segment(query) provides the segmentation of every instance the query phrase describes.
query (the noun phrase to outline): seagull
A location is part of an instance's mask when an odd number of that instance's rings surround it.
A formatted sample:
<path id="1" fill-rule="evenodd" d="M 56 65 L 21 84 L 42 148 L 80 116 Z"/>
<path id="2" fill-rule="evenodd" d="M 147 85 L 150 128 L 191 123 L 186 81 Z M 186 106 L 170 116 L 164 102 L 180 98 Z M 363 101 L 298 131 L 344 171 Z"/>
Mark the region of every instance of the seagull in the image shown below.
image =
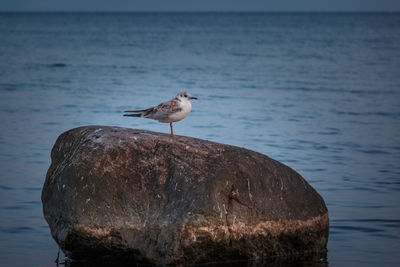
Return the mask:
<path id="1" fill-rule="evenodd" d="M 166 102 L 164 102 L 156 106 L 141 110 L 129 110 L 125 111 L 132 114 L 125 114 L 122 116 L 139 117 L 153 119 L 163 123 L 170 123 L 171 135 L 173 138 L 173 127 L 172 123 L 179 121 L 185 118 L 190 112 L 192 107 L 190 100 L 197 99 L 196 97 L 193 97 L 185 91 L 184 92 L 178 93 L 176 97 Z"/>

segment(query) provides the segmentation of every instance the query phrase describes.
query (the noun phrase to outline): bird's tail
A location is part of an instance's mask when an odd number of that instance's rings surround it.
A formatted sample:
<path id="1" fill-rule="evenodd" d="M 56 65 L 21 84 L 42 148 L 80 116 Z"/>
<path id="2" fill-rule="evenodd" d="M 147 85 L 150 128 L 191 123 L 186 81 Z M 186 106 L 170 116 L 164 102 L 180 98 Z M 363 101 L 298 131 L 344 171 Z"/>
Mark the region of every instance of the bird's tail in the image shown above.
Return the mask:
<path id="1" fill-rule="evenodd" d="M 132 112 L 132 114 L 124 114 L 124 116 L 139 117 L 143 117 L 147 118 L 149 115 L 150 114 L 154 111 L 154 107 L 150 108 L 141 110 L 128 110 L 123 112 Z"/>
<path id="2" fill-rule="evenodd" d="M 123 114 L 123 116 L 137 117 L 141 117 L 143 115 L 139 113 L 140 114 Z"/>
<path id="3" fill-rule="evenodd" d="M 147 108 L 149 109 L 135 110 L 127 110 L 123 112 L 129 112 L 138 113 L 147 111 L 153 108 Z"/>
<path id="4" fill-rule="evenodd" d="M 146 111 L 146 109 L 142 110 L 127 110 L 123 112 L 130 112 L 128 113 L 132 112 L 132 114 L 123 114 L 123 116 L 134 117 L 141 117 L 144 111 Z"/>

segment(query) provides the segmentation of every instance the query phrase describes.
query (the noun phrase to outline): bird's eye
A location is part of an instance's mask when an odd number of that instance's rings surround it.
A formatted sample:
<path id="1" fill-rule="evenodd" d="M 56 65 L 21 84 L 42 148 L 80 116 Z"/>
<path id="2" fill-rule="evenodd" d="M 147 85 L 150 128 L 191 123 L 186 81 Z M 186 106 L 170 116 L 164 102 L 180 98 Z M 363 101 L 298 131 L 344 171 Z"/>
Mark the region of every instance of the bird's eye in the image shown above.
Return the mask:
<path id="1" fill-rule="evenodd" d="M 187 97 L 187 94 L 184 94 L 184 97 Z"/>

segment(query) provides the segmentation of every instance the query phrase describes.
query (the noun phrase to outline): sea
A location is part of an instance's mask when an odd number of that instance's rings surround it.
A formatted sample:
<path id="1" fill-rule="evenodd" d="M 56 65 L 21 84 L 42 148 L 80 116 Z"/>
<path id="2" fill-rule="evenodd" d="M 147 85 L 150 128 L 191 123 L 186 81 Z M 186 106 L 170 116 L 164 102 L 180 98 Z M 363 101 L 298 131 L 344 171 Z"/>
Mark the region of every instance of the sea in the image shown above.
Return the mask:
<path id="1" fill-rule="evenodd" d="M 173 98 L 178 92 L 185 91 L 198 98 L 187 118 L 174 124 L 174 133 L 242 147 L 260 152 L 282 162 L 300 173 L 322 196 L 329 210 L 330 232 L 327 253 L 311 259 L 276 260 L 267 266 L 400 266 L 400 13 L 171 13 L 0 13 L 0 266 L 56 266 L 58 249 L 42 213 L 41 192 L 50 162 L 50 152 L 58 136 L 65 131 L 78 126 L 91 125 L 118 126 L 169 133 L 169 125 L 150 120 L 122 116 L 124 110 L 146 108 Z M 67 260 L 61 252 L 59 264 L 73 266 Z M 255 266 L 253 261 L 242 265 Z"/>

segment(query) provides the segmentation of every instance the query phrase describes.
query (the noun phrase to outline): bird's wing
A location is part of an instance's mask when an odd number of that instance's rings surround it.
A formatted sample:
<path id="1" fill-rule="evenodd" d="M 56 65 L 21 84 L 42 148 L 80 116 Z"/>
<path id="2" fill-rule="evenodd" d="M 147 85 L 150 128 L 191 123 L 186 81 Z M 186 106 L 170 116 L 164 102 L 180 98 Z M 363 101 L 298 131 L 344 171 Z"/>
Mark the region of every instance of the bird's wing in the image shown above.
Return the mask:
<path id="1" fill-rule="evenodd" d="M 169 117 L 171 115 L 182 110 L 182 109 L 179 104 L 180 103 L 179 100 L 175 99 L 172 99 L 172 100 L 159 104 L 158 106 L 154 108 L 154 110 L 151 115 L 151 118 L 161 121 L 167 120 Z"/>
<path id="2" fill-rule="evenodd" d="M 140 117 L 151 118 L 157 120 L 164 120 L 168 119 L 170 115 L 176 112 L 178 112 L 182 110 L 179 99 L 175 98 L 169 101 L 165 102 L 164 102 L 155 107 L 147 108 L 149 109 L 137 110 L 128 110 L 124 112 L 129 112 L 136 113 L 140 114 Z M 132 115 L 126 115 L 129 116 L 134 116 Z"/>
<path id="3" fill-rule="evenodd" d="M 157 108 L 158 111 L 168 113 L 172 113 L 177 112 L 182 110 L 182 108 L 180 106 L 180 101 L 176 98 L 173 99 L 169 101 L 165 102 L 164 102 L 158 105 Z"/>

